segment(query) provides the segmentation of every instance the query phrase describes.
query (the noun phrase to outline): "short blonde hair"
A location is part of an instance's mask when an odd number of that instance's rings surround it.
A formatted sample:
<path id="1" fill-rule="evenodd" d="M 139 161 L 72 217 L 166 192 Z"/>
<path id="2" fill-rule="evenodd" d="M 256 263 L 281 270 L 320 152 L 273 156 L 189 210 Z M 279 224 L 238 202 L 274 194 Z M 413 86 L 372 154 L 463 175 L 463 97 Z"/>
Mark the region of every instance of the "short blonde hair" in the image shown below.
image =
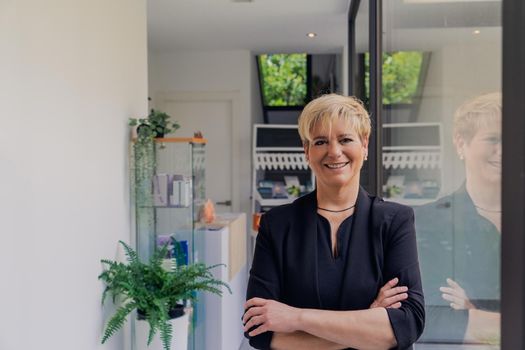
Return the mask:
<path id="1" fill-rule="evenodd" d="M 334 94 L 325 94 L 313 100 L 306 105 L 301 114 L 298 121 L 298 130 L 302 141 L 305 145 L 312 141 L 312 132 L 318 125 L 323 130 L 328 130 L 331 126 L 334 120 L 339 119 L 349 123 L 352 128 L 357 132 L 362 142 L 368 141 L 371 130 L 371 124 L 369 115 L 364 107 L 362 102 L 356 98 Z"/>
<path id="2" fill-rule="evenodd" d="M 475 97 L 463 103 L 456 111 L 454 115 L 454 134 L 461 137 L 468 143 L 480 128 L 494 122 L 501 122 L 502 112 L 502 104 L 501 93 L 497 92 L 494 92 Z"/>

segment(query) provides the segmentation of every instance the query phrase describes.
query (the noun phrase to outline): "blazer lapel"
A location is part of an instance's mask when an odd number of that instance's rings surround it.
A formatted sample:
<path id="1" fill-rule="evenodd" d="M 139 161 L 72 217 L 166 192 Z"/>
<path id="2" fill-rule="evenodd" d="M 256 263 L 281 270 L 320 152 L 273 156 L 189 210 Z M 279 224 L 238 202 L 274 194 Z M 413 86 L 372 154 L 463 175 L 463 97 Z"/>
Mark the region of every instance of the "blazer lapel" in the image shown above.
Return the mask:
<path id="1" fill-rule="evenodd" d="M 368 260 L 371 253 L 370 240 L 370 219 L 373 201 L 365 190 L 360 188 L 354 214 L 354 219 L 352 227 L 346 264 L 344 273 L 341 293 L 340 304 L 342 309 L 348 309 L 349 305 L 352 305 L 352 309 L 360 309 L 366 305 L 356 305 L 356 300 L 362 300 L 370 285 L 368 278 L 377 278 L 374 273 L 370 273 Z M 369 308 L 367 304 L 365 308 Z"/>
<path id="2" fill-rule="evenodd" d="M 295 280 L 300 281 L 297 285 L 302 290 L 298 290 L 294 294 L 299 296 L 299 300 L 295 300 L 298 304 L 304 307 L 315 308 L 320 308 L 320 301 L 318 280 L 317 224 L 317 205 L 316 190 L 297 200 L 296 212 L 294 214 L 294 226 L 292 229 L 296 234 L 293 235 L 293 242 L 290 242 L 288 253 L 291 253 L 290 260 L 292 267 Z"/>

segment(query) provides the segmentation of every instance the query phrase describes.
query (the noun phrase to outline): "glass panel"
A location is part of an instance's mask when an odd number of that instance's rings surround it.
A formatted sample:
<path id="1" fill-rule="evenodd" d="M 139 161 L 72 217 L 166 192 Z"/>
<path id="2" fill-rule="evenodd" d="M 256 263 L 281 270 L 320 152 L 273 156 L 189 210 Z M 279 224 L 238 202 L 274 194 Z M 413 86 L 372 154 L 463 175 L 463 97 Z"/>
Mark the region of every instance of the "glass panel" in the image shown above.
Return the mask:
<path id="1" fill-rule="evenodd" d="M 460 348 L 459 343 L 476 343 L 476 349 L 500 347 L 500 302 L 501 136 L 501 42 L 501 1 L 453 1 L 383 0 L 383 44 L 383 118 L 384 122 L 383 157 L 383 194 L 387 199 L 415 206 L 418 245 L 427 313 L 426 329 L 419 343 L 447 343 L 447 349 Z"/>

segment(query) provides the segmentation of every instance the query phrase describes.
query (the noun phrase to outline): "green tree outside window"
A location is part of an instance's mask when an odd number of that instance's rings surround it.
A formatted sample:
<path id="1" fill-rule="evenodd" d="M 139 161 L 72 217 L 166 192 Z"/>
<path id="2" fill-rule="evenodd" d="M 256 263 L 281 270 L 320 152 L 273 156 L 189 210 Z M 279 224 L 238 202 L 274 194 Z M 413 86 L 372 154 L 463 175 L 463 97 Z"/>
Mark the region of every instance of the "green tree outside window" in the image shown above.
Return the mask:
<path id="1" fill-rule="evenodd" d="M 401 104 L 411 104 L 418 87 L 419 78 L 423 59 L 423 52 L 403 51 L 401 52 L 383 53 L 383 64 L 382 68 L 383 72 L 382 79 L 383 96 L 382 101 L 384 105 Z M 369 54 L 365 53 L 365 90 L 367 93 L 367 98 L 369 98 L 369 84 L 370 80 L 369 67 Z"/>
<path id="2" fill-rule="evenodd" d="M 263 54 L 258 57 L 262 84 L 263 102 L 265 106 L 279 107 L 280 106 L 304 106 L 307 96 L 307 88 L 306 83 L 307 79 L 306 58 L 306 54 Z"/>

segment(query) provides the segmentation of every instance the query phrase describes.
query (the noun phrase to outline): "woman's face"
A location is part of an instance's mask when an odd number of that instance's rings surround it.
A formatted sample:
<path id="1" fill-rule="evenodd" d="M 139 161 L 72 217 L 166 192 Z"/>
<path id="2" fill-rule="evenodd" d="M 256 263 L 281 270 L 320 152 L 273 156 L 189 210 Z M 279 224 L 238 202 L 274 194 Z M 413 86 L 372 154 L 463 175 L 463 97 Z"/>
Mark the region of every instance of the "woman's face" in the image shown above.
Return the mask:
<path id="1" fill-rule="evenodd" d="M 463 155 L 467 179 L 474 178 L 479 184 L 498 185 L 501 180 L 501 160 L 502 156 L 501 139 L 501 122 L 494 121 L 483 127 L 480 127 L 470 141 L 464 141 L 459 135 L 457 145 L 458 149 L 458 153 Z"/>
<path id="2" fill-rule="evenodd" d="M 310 166 L 316 177 L 318 186 L 341 187 L 355 185 L 359 185 L 359 176 L 362 165 L 367 153 L 367 142 L 363 143 L 360 139 L 358 134 L 347 122 L 337 119 L 332 124 L 330 130 L 322 130 L 318 127 L 314 128 L 311 133 L 312 139 L 305 147 L 305 153 Z"/>

